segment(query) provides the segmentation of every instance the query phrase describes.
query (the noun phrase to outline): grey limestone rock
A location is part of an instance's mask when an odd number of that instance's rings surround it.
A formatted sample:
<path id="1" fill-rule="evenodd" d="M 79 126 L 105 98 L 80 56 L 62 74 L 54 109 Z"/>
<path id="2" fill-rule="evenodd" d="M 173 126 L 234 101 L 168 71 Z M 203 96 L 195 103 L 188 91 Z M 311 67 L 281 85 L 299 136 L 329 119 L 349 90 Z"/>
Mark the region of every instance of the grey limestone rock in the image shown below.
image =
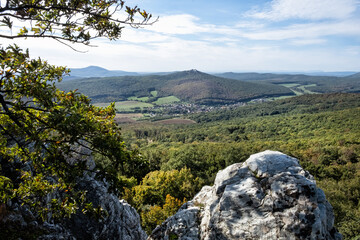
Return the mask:
<path id="1" fill-rule="evenodd" d="M 77 181 L 78 189 L 87 191 L 87 198 L 95 207 L 99 206 L 107 212 L 100 221 L 90 216 L 80 213 L 72 215 L 70 219 L 65 219 L 60 222 L 56 222 L 52 221 L 50 216 L 50 221 L 44 223 L 38 222 L 26 206 L 22 206 L 17 203 L 9 203 L 8 213 L 3 218 L 0 213 L 0 227 L 8 230 L 10 236 L 0 236 L 0 239 L 14 239 L 14 233 L 17 233 L 19 239 L 32 239 L 36 235 L 37 239 L 46 240 L 56 240 L 60 239 L 69 240 L 83 239 L 90 240 L 144 240 L 148 237 L 141 227 L 140 222 L 140 218 L 136 210 L 123 200 L 119 200 L 116 196 L 108 191 L 108 187 L 106 182 L 95 179 L 93 173 L 87 172 Z M 90 170 L 94 164 L 89 158 L 87 164 Z M 52 198 L 56 198 L 56 191 L 53 195 L 49 196 L 46 201 L 51 201 Z M 32 232 L 34 236 L 29 236 Z"/>
<path id="2" fill-rule="evenodd" d="M 96 180 L 91 176 L 84 176 L 78 183 L 80 189 L 87 191 L 87 197 L 89 201 L 93 203 L 94 206 L 99 206 L 106 211 L 106 213 L 103 218 L 99 221 L 80 213 L 72 217 L 61 225 L 68 232 L 70 232 L 73 239 L 85 239 L 89 240 L 94 239 L 94 240 L 101 239 L 105 240 L 109 239 L 120 240 L 143 240 L 148 237 L 141 227 L 140 222 L 140 218 L 136 210 L 132 207 L 124 200 L 120 200 L 113 194 L 109 193 L 106 183 Z M 52 237 L 44 236 L 40 239 L 53 239 Z"/>
<path id="3" fill-rule="evenodd" d="M 181 209 L 173 216 L 169 218 L 161 225 L 157 227 L 147 240 L 164 239 L 200 239 L 204 240 L 231 239 L 321 239 L 331 240 L 343 238 L 334 227 L 334 216 L 332 208 L 321 189 L 317 188 L 314 178 L 306 171 L 301 168 L 297 160 L 282 153 L 273 151 L 266 151 L 252 155 L 246 162 L 234 164 L 219 172 L 212 187 L 206 186 L 190 201 L 183 205 Z"/>

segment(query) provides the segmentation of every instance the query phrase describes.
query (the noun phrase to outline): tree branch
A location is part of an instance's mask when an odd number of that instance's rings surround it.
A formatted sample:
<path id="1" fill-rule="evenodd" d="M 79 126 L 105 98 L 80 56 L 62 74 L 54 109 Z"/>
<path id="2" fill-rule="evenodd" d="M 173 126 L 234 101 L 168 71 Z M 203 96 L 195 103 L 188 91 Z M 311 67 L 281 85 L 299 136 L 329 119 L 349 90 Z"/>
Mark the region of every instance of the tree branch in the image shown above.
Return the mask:
<path id="1" fill-rule="evenodd" d="M 158 20 L 153 21 L 155 22 L 148 23 L 151 17 L 151 15 L 147 18 L 146 18 L 141 22 L 129 22 L 130 19 L 123 20 L 115 19 L 110 17 L 102 16 L 100 13 L 91 11 L 91 8 L 86 8 L 88 9 L 84 10 L 77 8 L 73 8 L 66 6 L 57 6 L 45 7 L 38 5 L 21 5 L 23 6 L 13 7 L 8 7 L 0 8 L 0 13 L 3 12 L 9 11 L 20 12 L 24 10 L 33 9 L 41 10 L 46 11 L 54 10 L 69 11 L 91 16 L 110 20 L 117 23 L 133 25 L 151 25 Z M 38 20 L 39 22 L 39 19 L 32 19 L 34 20 Z"/>
<path id="2" fill-rule="evenodd" d="M 68 47 L 75 51 L 80 53 L 84 53 L 88 52 L 88 50 L 84 51 L 81 51 L 76 49 L 69 44 L 68 44 L 64 42 L 59 39 L 54 38 L 56 39 L 55 40 L 62 44 L 63 44 Z M 97 46 L 86 44 L 84 44 L 91 47 L 95 47 Z"/>
<path id="3" fill-rule="evenodd" d="M 0 35 L 0 38 L 14 39 L 21 38 L 29 38 L 27 37 L 35 38 L 49 38 L 57 40 L 67 40 L 66 38 L 58 36 L 52 35 L 41 35 L 43 36 L 37 35 L 18 35 L 14 36 L 4 35 Z M 86 45 L 89 46 L 90 46 L 88 42 L 88 41 L 83 40 L 81 41 L 75 40 L 71 40 L 71 42 L 77 43 L 81 43 Z M 93 39 L 95 38 L 90 38 Z"/>

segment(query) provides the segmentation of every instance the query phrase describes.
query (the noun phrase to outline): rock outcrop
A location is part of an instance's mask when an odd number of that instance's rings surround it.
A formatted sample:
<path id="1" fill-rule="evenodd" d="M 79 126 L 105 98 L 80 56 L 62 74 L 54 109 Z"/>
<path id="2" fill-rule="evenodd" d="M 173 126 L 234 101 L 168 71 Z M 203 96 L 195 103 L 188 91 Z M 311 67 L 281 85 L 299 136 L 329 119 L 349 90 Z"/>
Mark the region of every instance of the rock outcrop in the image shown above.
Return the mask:
<path id="1" fill-rule="evenodd" d="M 326 199 L 323 191 L 317 187 L 314 178 L 306 171 L 301 168 L 297 159 L 288 156 L 279 152 L 267 151 L 250 156 L 246 162 L 234 164 L 219 172 L 212 187 L 206 186 L 195 196 L 193 200 L 185 203 L 177 213 L 155 229 L 147 240 L 170 239 L 193 239 L 213 240 L 232 239 L 323 239 L 329 240 L 342 238 L 334 227 L 334 216 L 332 207 Z"/>
<path id="2" fill-rule="evenodd" d="M 37 221 L 27 207 L 15 202 L 8 202 L 9 208 L 6 214 L 0 214 L 0 227 L 6 229 L 6 231 L 1 231 L 10 236 L 0 236 L 0 239 L 31 239 L 52 240 L 62 239 L 67 240 L 85 239 L 90 240 L 107 240 L 111 239 L 122 240 L 144 240 L 148 237 L 140 224 L 140 217 L 136 210 L 123 200 L 119 200 L 116 196 L 108 191 L 108 183 L 95 179 L 95 174 L 90 171 L 85 171 L 84 175 L 77 180 L 77 189 L 87 192 L 86 196 L 88 201 L 93 203 L 93 207 L 98 207 L 104 210 L 100 221 L 94 217 L 80 213 L 72 215 L 70 219 L 63 219 L 61 222 L 52 220 L 42 223 Z M 93 170 L 95 163 L 91 158 L 83 157 L 89 170 Z M 58 193 L 56 192 L 47 197 L 45 201 L 50 202 L 52 198 L 56 198 Z M 81 156 L 68 159 L 69 163 L 77 161 Z M 78 151 L 85 155 L 87 150 L 79 147 Z M 0 213 L 2 212 L 2 206 L 0 203 Z"/>
<path id="3" fill-rule="evenodd" d="M 88 192 L 88 199 L 96 206 L 100 206 L 108 213 L 99 221 L 92 217 L 79 213 L 66 220 L 61 223 L 46 222 L 42 223 L 37 222 L 28 209 L 17 204 L 12 205 L 11 213 L 6 215 L 5 219 L 0 219 L 0 226 L 7 228 L 12 237 L 16 231 L 21 239 L 28 239 L 28 235 L 32 230 L 36 237 L 40 231 L 44 234 L 37 238 L 43 240 L 50 240 L 64 239 L 68 240 L 85 239 L 89 240 L 102 239 L 106 240 L 110 239 L 127 240 L 144 240 L 148 237 L 141 227 L 140 222 L 140 218 L 136 210 L 123 200 L 119 200 L 115 195 L 108 193 L 106 185 L 102 182 L 96 180 L 88 176 L 82 179 L 79 183 L 80 187 Z M 26 232 L 27 237 L 23 238 L 25 235 L 21 232 Z M 4 236 L 0 236 L 2 240 Z M 10 239 L 6 237 L 5 239 Z"/>

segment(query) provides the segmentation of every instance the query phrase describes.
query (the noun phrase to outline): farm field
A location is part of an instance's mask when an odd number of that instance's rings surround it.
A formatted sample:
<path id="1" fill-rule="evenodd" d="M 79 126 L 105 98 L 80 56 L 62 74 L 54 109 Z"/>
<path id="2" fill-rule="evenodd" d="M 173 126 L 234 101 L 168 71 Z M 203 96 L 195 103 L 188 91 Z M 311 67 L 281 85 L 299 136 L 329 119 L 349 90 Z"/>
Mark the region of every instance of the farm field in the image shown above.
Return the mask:
<path id="1" fill-rule="evenodd" d="M 305 88 L 308 87 L 315 87 L 318 85 L 314 84 L 307 84 L 309 85 L 304 85 L 299 87 L 299 89 L 301 89 L 304 93 L 309 94 L 316 94 L 316 92 L 311 91 Z"/>
<path id="2" fill-rule="evenodd" d="M 136 122 L 136 121 L 144 116 L 143 114 L 139 113 L 125 113 L 123 114 L 116 114 L 115 118 L 113 119 L 118 123 L 132 123 Z"/>
<path id="3" fill-rule="evenodd" d="M 295 93 L 295 95 L 299 96 L 305 94 L 315 94 L 318 92 L 314 92 L 306 88 L 311 87 L 315 87 L 318 85 L 316 84 L 307 84 L 303 85 L 298 83 L 285 83 L 283 84 L 278 84 L 280 85 L 288 88 Z M 283 99 L 280 97 L 285 97 L 283 96 L 279 97 L 281 98 L 273 98 L 276 99 Z M 286 95 L 285 98 L 287 97 Z"/>
<path id="4" fill-rule="evenodd" d="M 129 97 L 128 100 L 132 101 L 136 101 L 145 102 L 149 100 L 149 97 L 138 97 L 132 96 L 134 97 Z"/>
<path id="5" fill-rule="evenodd" d="M 288 84 L 279 84 L 282 86 L 290 88 L 295 87 L 301 86 L 299 85 L 301 84 L 294 83 L 290 83 Z"/>
<path id="6" fill-rule="evenodd" d="M 117 112 L 129 112 L 134 111 L 137 109 L 135 108 L 140 109 L 148 107 L 153 107 L 153 104 L 136 101 L 123 101 L 119 102 L 115 102 L 115 108 Z M 110 103 L 96 103 L 95 106 L 101 107 L 105 107 L 110 105 Z"/>
<path id="7" fill-rule="evenodd" d="M 154 90 L 155 91 L 151 91 L 150 93 L 153 97 L 157 97 L 158 93 L 158 92 Z"/>
<path id="8" fill-rule="evenodd" d="M 129 100 L 125 101 L 121 101 L 115 102 L 115 108 L 118 113 L 122 113 L 137 112 L 141 111 L 144 108 L 153 107 L 156 105 L 163 105 L 170 104 L 182 101 L 178 98 L 174 96 L 161 97 L 156 99 L 157 91 L 152 91 L 152 94 L 156 100 L 156 101 L 151 102 L 147 102 L 150 100 L 150 97 L 138 97 L 134 96 L 127 98 Z M 106 107 L 110 105 L 110 102 L 102 102 L 100 103 L 96 103 L 93 105 L 100 107 Z M 136 117 L 134 118 L 138 118 L 140 117 Z M 132 118 L 134 117 L 129 117 Z"/>
<path id="9" fill-rule="evenodd" d="M 123 111 L 132 111 L 136 108 L 140 108 L 141 109 L 147 107 L 153 107 L 153 104 L 140 102 L 136 101 L 123 101 L 121 102 L 115 102 L 115 106 L 116 110 L 120 112 Z"/>
<path id="10" fill-rule="evenodd" d="M 159 98 L 154 102 L 153 103 L 157 105 L 170 104 L 175 102 L 179 102 L 182 101 L 178 98 L 174 96 L 170 96 L 166 97 Z"/>

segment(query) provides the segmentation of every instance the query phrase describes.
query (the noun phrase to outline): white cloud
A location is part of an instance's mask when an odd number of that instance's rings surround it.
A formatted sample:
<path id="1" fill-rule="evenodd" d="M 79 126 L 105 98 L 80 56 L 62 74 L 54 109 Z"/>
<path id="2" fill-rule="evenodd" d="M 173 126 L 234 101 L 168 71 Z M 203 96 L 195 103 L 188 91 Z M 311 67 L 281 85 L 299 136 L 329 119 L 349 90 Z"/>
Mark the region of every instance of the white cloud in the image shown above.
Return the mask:
<path id="1" fill-rule="evenodd" d="M 358 56 L 359 58 L 360 54 L 360 45 L 358 46 L 350 46 L 345 49 L 345 52 L 350 55 L 353 56 Z"/>
<path id="2" fill-rule="evenodd" d="M 201 23 L 199 18 L 195 16 L 188 14 L 182 14 L 178 15 L 174 15 L 162 16 L 159 21 L 152 25 L 153 26 L 146 27 L 146 30 L 158 33 L 166 34 L 171 35 L 186 35 L 204 33 L 218 34 L 235 35 L 239 33 L 235 26 L 227 26 Z"/>
<path id="3" fill-rule="evenodd" d="M 280 45 L 267 45 L 251 43 L 241 44 L 235 42 L 229 45 L 225 44 L 218 45 L 211 42 L 193 41 L 177 38 L 172 38 L 168 41 L 164 42 L 154 42 L 147 45 L 138 45 L 126 43 L 113 45 L 113 44 L 104 44 L 96 48 L 91 48 L 88 53 L 84 54 L 72 53 L 68 55 L 67 65 L 73 67 L 84 67 L 90 65 L 99 65 L 110 69 L 114 69 L 132 71 L 148 71 L 150 72 L 183 70 L 195 68 L 201 71 L 217 72 L 224 71 L 282 71 L 287 70 L 294 71 L 313 70 L 320 69 L 325 71 L 342 70 L 349 70 L 360 69 L 360 55 L 352 55 L 346 52 L 339 52 L 339 49 L 306 49 L 302 48 L 301 50 L 285 48 Z M 56 61 L 56 57 L 64 58 L 62 55 L 57 54 L 51 58 L 51 62 Z"/>
<path id="4" fill-rule="evenodd" d="M 168 41 L 171 37 L 167 35 L 154 32 L 151 32 L 140 29 L 124 28 L 122 33 L 122 37 L 119 41 L 124 41 L 132 43 L 142 43 L 161 42 Z"/>
<path id="5" fill-rule="evenodd" d="M 301 50 L 285 48 L 281 45 L 273 44 L 264 45 L 256 42 L 234 42 L 231 44 L 218 44 L 211 41 L 192 41 L 175 37 L 171 37 L 166 41 L 156 41 L 146 44 L 135 44 L 124 41 L 115 43 L 103 41 L 95 41 L 94 44 L 100 46 L 95 48 L 86 48 L 88 53 L 77 53 L 65 46 L 49 40 L 25 40 L 21 42 L 22 46 L 30 48 L 30 53 L 33 57 L 40 56 L 45 59 L 49 60 L 50 64 L 65 65 L 72 67 L 85 67 L 89 65 L 96 65 L 104 67 L 108 69 L 144 72 L 167 71 L 183 70 L 195 68 L 201 71 L 215 72 L 228 71 L 299 71 L 320 69 L 325 71 L 346 70 L 360 69 L 360 62 L 359 47 L 353 47 L 347 51 L 339 51 L 339 49 L 306 49 L 302 48 Z"/>
<path id="6" fill-rule="evenodd" d="M 360 36 L 360 28 L 358 27 L 360 23 L 360 19 L 351 19 L 338 21 L 325 21 L 290 25 L 282 27 L 271 27 L 263 23 L 259 23 L 255 21 L 240 21 L 232 26 L 208 24 L 204 24 L 200 22 L 199 18 L 188 14 L 174 15 L 162 17 L 159 22 L 144 30 L 132 30 L 129 35 L 125 32 L 123 40 L 134 43 L 143 42 L 159 42 L 168 41 L 174 37 L 178 37 L 199 35 L 198 40 L 219 44 L 223 41 L 224 44 L 230 44 L 237 41 L 242 41 L 247 39 L 254 40 L 267 40 L 274 41 L 291 39 L 293 45 L 305 45 L 318 44 L 326 42 L 326 37 L 331 36 Z"/>
<path id="7" fill-rule="evenodd" d="M 230 43 L 239 42 L 239 39 L 238 38 L 230 37 L 205 37 L 200 40 L 213 43 L 220 43 L 218 44 L 225 43 Z"/>
<path id="8" fill-rule="evenodd" d="M 360 69 L 360 59 L 358 46 L 347 50 L 342 46 L 329 47 L 325 45 L 330 41 L 327 36 L 354 36 L 354 39 L 360 39 L 359 19 L 331 20 L 289 25 L 284 24 L 280 27 L 263 22 L 267 21 L 241 21 L 233 25 L 221 25 L 202 23 L 200 18 L 187 14 L 162 16 L 158 22 L 152 26 L 141 29 L 125 28 L 121 39 L 113 43 L 105 39 L 98 39 L 91 43 L 99 47 L 91 48 L 80 45 L 75 46 L 80 50 L 87 50 L 87 53 L 78 53 L 63 45 L 51 40 L 31 39 L 18 41 L 22 47 L 28 47 L 33 57 L 40 56 L 48 60 L 50 64 L 65 65 L 72 67 L 85 67 L 89 65 L 96 65 L 111 69 L 131 71 L 170 71 L 196 68 L 202 71 L 216 72 L 225 71 L 296 71 L 320 69 L 325 71 L 346 70 Z M 319 49 L 308 49 L 306 45 L 323 44 Z M 287 40 L 286 45 L 282 40 Z M 351 45 L 357 45 L 356 41 Z"/>
<path id="9" fill-rule="evenodd" d="M 192 15 L 186 14 L 182 14 L 180 15 L 175 15 L 165 16 L 161 17 L 159 21 L 151 26 L 147 27 L 148 30 L 161 33 L 168 34 L 191 34 L 203 32 L 206 32 L 209 27 L 204 25 L 197 24 L 194 22 L 199 20 L 200 19 Z"/>
<path id="10" fill-rule="evenodd" d="M 297 39 L 292 41 L 291 44 L 296 45 L 302 46 L 307 45 L 322 44 L 327 42 L 327 40 L 325 39 L 316 38 L 314 39 Z"/>
<path id="11" fill-rule="evenodd" d="M 248 32 L 242 35 L 245 37 L 254 40 L 282 40 L 299 38 L 300 39 L 309 39 L 320 38 L 326 36 L 332 36 L 336 35 L 343 36 L 360 36 L 360 31 L 359 24 L 360 20 L 348 20 L 350 21 L 332 22 L 316 23 L 300 24 L 296 24 L 285 27 L 280 29 L 268 30 L 264 29 L 261 31 Z"/>
<path id="12" fill-rule="evenodd" d="M 266 19 L 275 21 L 279 21 L 289 19 L 308 19 L 312 20 L 327 19 L 344 19 L 350 17 L 357 7 L 358 3 L 356 0 L 273 0 L 270 5 L 269 8 L 263 11 L 256 11 L 248 12 L 247 16 L 254 17 L 252 18 Z"/>
<path id="13" fill-rule="evenodd" d="M 234 27 L 242 29 L 261 29 L 265 27 L 265 24 L 263 23 L 248 21 L 241 21 L 237 23 Z"/>

